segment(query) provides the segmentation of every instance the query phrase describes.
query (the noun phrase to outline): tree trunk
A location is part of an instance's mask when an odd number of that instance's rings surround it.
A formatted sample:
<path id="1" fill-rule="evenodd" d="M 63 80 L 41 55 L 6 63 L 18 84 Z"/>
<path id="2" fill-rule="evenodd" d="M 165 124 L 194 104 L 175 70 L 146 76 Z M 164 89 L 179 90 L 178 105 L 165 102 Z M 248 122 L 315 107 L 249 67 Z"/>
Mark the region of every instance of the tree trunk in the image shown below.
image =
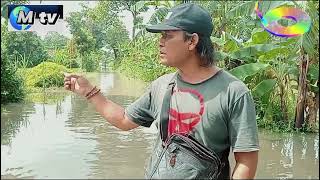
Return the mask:
<path id="1" fill-rule="evenodd" d="M 308 125 L 308 127 L 315 127 L 318 120 L 317 121 L 318 116 L 319 100 L 319 93 L 317 93 L 309 92 L 306 101 L 306 105 L 308 108 L 306 120 Z"/>
<path id="2" fill-rule="evenodd" d="M 287 82 L 282 82 L 281 80 L 280 84 L 281 82 L 280 87 L 280 102 L 281 110 L 283 114 L 284 121 L 287 122 L 288 122 L 288 115 L 287 108 L 287 104 L 285 100 L 285 86 L 281 83 L 285 83 Z M 284 78 L 286 78 L 285 76 Z"/>
<path id="3" fill-rule="evenodd" d="M 307 88 L 307 73 L 309 60 L 308 55 L 305 55 L 303 51 L 303 49 L 301 49 L 302 53 L 301 54 L 300 67 L 300 71 L 298 87 L 298 95 L 296 107 L 295 122 L 295 128 L 301 128 L 304 122 L 304 115 L 306 98 Z"/>
<path id="4" fill-rule="evenodd" d="M 112 49 L 114 53 L 114 57 L 115 61 L 117 61 L 119 56 L 118 55 L 118 51 L 117 47 L 112 47 Z"/>
<path id="5" fill-rule="evenodd" d="M 132 33 L 132 39 L 134 42 L 135 36 L 136 22 L 136 17 L 132 17 L 135 18 L 133 20 L 134 24 L 133 22 Z"/>
<path id="6" fill-rule="evenodd" d="M 133 43 L 135 39 L 135 33 L 137 21 L 137 16 L 138 12 L 135 12 L 138 10 L 135 9 L 135 5 L 134 7 L 134 11 L 131 12 L 133 17 L 133 21 L 132 34 L 132 39 Z"/>
<path id="7" fill-rule="evenodd" d="M 107 59 L 105 57 L 104 62 L 104 71 L 106 71 L 107 67 Z"/>
<path id="8" fill-rule="evenodd" d="M 308 127 L 312 127 L 310 128 L 316 127 L 317 123 L 319 120 L 319 92 L 313 92 L 311 91 L 307 93 L 306 105 L 308 109 L 307 113 L 307 117 L 306 120 L 308 124 Z M 319 81 L 317 81 L 317 87 L 319 87 Z M 310 61 L 311 62 L 313 62 L 311 58 Z"/>
<path id="9" fill-rule="evenodd" d="M 318 120 L 319 122 L 319 93 L 320 92 L 316 93 L 316 96 L 314 100 L 315 102 L 315 110 L 314 108 L 315 120 L 314 118 L 316 124 Z"/>

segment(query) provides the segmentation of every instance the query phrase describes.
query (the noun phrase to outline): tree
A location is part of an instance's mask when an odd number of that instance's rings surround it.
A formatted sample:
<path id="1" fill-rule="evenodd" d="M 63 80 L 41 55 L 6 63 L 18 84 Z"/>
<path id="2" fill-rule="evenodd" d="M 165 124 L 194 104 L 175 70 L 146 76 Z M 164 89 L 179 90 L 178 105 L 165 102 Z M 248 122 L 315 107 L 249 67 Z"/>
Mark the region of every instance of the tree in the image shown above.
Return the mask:
<path id="1" fill-rule="evenodd" d="M 100 39 L 100 48 L 102 47 L 107 49 L 111 49 L 115 58 L 115 60 L 118 60 L 119 54 L 119 48 L 120 44 L 124 43 L 128 41 L 129 41 L 129 36 L 127 31 L 124 25 L 120 20 L 118 14 L 120 10 L 121 9 L 118 9 L 115 3 L 111 1 L 100 1 L 96 7 L 92 9 L 88 12 L 88 18 L 91 19 L 91 23 L 95 25 L 95 29 L 93 29 L 93 33 L 96 38 Z"/>
<path id="2" fill-rule="evenodd" d="M 9 59 L 8 45 L 11 40 L 8 36 L 7 26 L 7 22 L 5 19 L 4 23 L 1 23 L 1 103 L 16 102 L 23 100 L 23 99 L 25 95 L 22 77 L 16 73 L 17 70 L 15 66 L 13 66 L 11 59 Z"/>
<path id="3" fill-rule="evenodd" d="M 146 1 L 139 1 L 135 0 L 137 1 L 112 1 L 112 6 L 113 6 L 120 11 L 119 12 L 126 10 L 130 12 L 133 18 L 132 37 L 131 37 L 134 42 L 136 36 L 137 30 L 145 28 L 144 27 L 142 24 L 143 18 L 140 16 L 142 12 L 146 12 L 148 10 L 148 6 L 145 6 Z"/>
<path id="4" fill-rule="evenodd" d="M 8 58 L 13 62 L 17 62 L 20 68 L 21 67 L 32 67 L 37 65 L 46 60 L 48 56 L 41 39 L 35 32 L 17 32 L 11 31 L 13 32 L 8 32 L 8 39 L 10 39 L 10 43 L 7 44 Z"/>
<path id="5" fill-rule="evenodd" d="M 89 26 L 87 26 L 87 20 L 85 15 L 85 11 L 83 12 L 73 12 L 71 13 L 69 18 L 67 18 L 68 25 L 70 29 L 71 34 L 72 34 L 75 41 L 77 45 L 80 55 L 83 55 L 95 49 L 96 44 L 96 39 L 94 39 L 92 34 L 90 31 Z"/>
<path id="6" fill-rule="evenodd" d="M 311 30 L 307 33 L 301 36 L 298 40 L 296 44 L 300 53 L 300 62 L 299 67 L 300 71 L 298 87 L 298 95 L 296 108 L 295 125 L 296 128 L 302 128 L 305 123 L 305 116 L 305 112 L 308 112 L 307 116 L 307 122 L 316 122 L 319 106 L 319 73 L 314 79 L 308 79 L 307 75 L 308 75 L 309 67 L 317 67 L 316 69 L 319 69 L 319 16 L 318 12 L 319 10 L 319 6 L 318 2 L 310 1 L 306 2 L 302 2 L 296 5 L 308 13 L 312 21 Z M 318 73 L 318 70 L 316 71 L 311 71 L 311 73 Z M 318 87 L 318 88 L 314 88 L 314 86 Z M 306 110 L 308 106 L 308 111 Z M 313 76 L 309 76 L 311 78 Z"/>
<path id="7" fill-rule="evenodd" d="M 99 1 L 96 7 L 91 9 L 83 5 L 83 12 L 78 14 L 78 12 L 71 14 L 70 18 L 67 20 L 69 24 L 71 32 L 74 38 L 80 53 L 84 54 L 92 51 L 96 51 L 102 48 L 110 49 L 113 51 L 115 59 L 118 59 L 119 53 L 119 44 L 129 40 L 128 36 L 128 32 L 126 31 L 125 27 L 116 14 L 120 11 L 115 8 L 115 4 L 110 1 Z"/>
<path id="8" fill-rule="evenodd" d="M 49 32 L 44 38 L 44 45 L 46 49 L 52 49 L 54 50 L 59 49 L 63 49 L 67 44 L 68 39 L 67 37 L 63 35 L 58 33 L 59 32 Z"/>

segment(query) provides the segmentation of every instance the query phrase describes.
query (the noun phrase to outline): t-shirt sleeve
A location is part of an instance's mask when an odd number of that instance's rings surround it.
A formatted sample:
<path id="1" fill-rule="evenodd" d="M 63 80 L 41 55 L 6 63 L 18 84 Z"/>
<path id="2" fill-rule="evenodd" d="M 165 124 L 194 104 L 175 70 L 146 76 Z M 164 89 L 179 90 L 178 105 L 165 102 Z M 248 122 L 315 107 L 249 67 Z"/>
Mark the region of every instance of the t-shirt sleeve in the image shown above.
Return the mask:
<path id="1" fill-rule="evenodd" d="M 229 132 L 230 141 L 233 152 L 247 152 L 259 150 L 258 133 L 257 123 L 256 118 L 256 114 L 254 102 L 250 92 L 247 92 L 234 102 L 230 109 L 231 115 L 230 113 Z"/>
<path id="2" fill-rule="evenodd" d="M 151 103 L 152 99 L 151 90 L 151 85 L 150 85 L 146 92 L 139 98 L 133 103 L 127 107 L 126 106 L 125 113 L 133 122 L 134 122 L 139 125 L 146 127 L 150 127 L 153 121 L 154 121 L 154 117 L 152 108 Z"/>

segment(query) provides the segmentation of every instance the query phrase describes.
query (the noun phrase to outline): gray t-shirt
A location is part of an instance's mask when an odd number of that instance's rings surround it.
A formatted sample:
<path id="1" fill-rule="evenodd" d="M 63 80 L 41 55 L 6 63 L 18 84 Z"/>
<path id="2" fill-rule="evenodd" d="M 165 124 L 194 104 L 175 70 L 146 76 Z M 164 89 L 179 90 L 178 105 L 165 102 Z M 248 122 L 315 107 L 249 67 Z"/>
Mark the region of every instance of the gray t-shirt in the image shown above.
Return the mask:
<path id="1" fill-rule="evenodd" d="M 175 133 L 191 133 L 198 141 L 218 154 L 225 164 L 220 178 L 230 178 L 230 169 L 228 159 L 229 152 L 231 147 L 233 152 L 246 152 L 259 150 L 258 136 L 256 118 L 255 105 L 249 90 L 243 82 L 224 70 L 220 70 L 217 74 L 206 80 L 200 83 L 194 84 L 184 82 L 178 74 L 177 79 L 177 84 L 172 95 L 169 114 L 168 135 Z M 158 127 L 161 108 L 164 95 L 169 83 L 174 75 L 174 72 L 163 76 L 152 82 L 145 94 L 143 95 L 132 104 L 126 108 L 126 115 L 132 119 L 136 123 L 142 126 L 150 127 L 153 122 Z M 159 132 L 155 147 L 159 146 L 160 140 Z"/>

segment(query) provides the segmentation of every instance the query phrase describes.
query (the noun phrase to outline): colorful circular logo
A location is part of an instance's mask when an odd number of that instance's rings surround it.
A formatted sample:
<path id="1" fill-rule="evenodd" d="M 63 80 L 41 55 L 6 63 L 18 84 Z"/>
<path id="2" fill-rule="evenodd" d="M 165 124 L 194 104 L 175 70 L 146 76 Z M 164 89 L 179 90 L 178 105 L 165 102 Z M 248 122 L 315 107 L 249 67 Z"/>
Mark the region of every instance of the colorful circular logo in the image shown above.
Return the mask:
<path id="1" fill-rule="evenodd" d="M 19 12 L 22 11 L 23 11 L 25 15 L 29 13 L 30 9 L 24 6 L 18 6 L 14 8 L 11 12 L 9 18 L 10 18 L 10 22 L 12 26 L 13 27 L 18 30 L 26 30 L 30 28 L 32 26 L 30 25 L 19 24 L 17 23 Z"/>
<path id="2" fill-rule="evenodd" d="M 294 37 L 299 36 L 309 31 L 311 27 L 311 21 L 310 16 L 303 11 L 299 9 L 291 7 L 280 7 L 270 10 L 263 16 L 261 12 L 259 10 L 259 2 L 256 2 L 255 9 L 256 12 L 258 16 L 261 20 L 264 28 L 266 30 L 270 33 L 277 36 L 284 37 Z M 296 22 L 294 24 L 286 27 L 279 24 L 278 21 L 284 18 L 291 19 Z"/>

